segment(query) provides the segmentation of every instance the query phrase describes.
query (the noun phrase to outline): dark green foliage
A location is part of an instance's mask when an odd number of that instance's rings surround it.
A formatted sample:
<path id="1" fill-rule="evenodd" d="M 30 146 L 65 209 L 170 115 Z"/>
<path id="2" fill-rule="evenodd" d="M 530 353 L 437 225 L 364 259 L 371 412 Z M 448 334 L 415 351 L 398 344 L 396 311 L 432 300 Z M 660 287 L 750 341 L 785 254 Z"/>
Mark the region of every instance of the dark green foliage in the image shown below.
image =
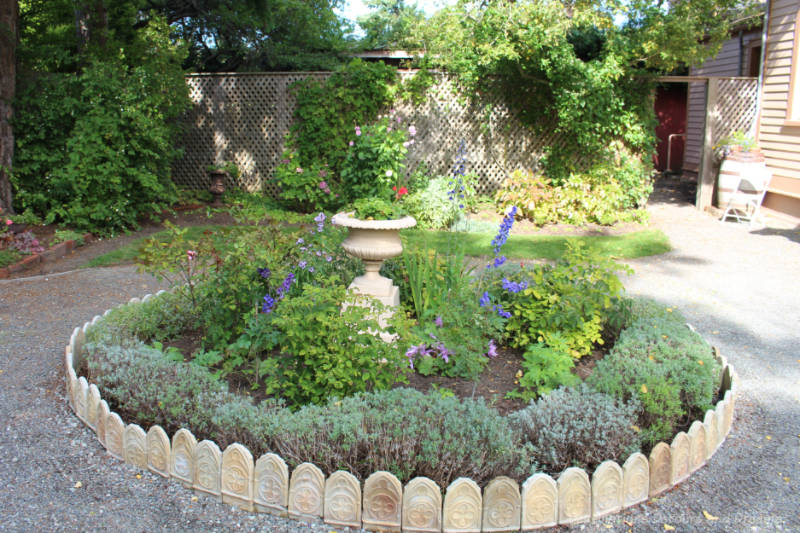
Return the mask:
<path id="1" fill-rule="evenodd" d="M 379 110 L 390 102 L 397 79 L 396 69 L 381 63 L 368 63 L 355 59 L 336 71 L 323 82 L 310 78 L 298 83 L 294 86 L 296 101 L 293 124 L 290 131 L 289 145 L 297 151 L 299 164 L 307 165 L 327 163 L 334 176 L 338 175 L 346 155 L 349 141 L 355 138 L 355 126 L 370 124 L 377 117 Z"/>
<path id="2" fill-rule="evenodd" d="M 160 211 L 175 198 L 176 192 L 170 177 L 170 164 L 179 153 L 175 146 L 177 130 L 172 122 L 188 105 L 187 90 L 180 67 L 182 52 L 170 45 L 167 26 L 163 21 L 153 20 L 148 27 L 138 33 L 127 51 L 103 56 L 103 61 L 91 58 L 79 74 L 32 75 L 20 84 L 15 124 L 16 152 L 14 175 L 15 201 L 20 209 L 31 209 L 44 218 L 46 223 L 60 222 L 75 228 L 103 234 L 136 226 L 138 216 Z"/>
<path id="3" fill-rule="evenodd" d="M 570 466 L 592 469 L 604 460 L 615 460 L 621 463 L 629 454 L 638 451 L 639 440 L 634 426 L 641 406 L 634 400 L 624 403 L 609 395 L 597 392 L 582 384 L 575 388 L 562 388 L 550 393 L 512 416 L 513 423 L 521 433 L 533 460 L 544 466 L 548 472 L 557 473 Z"/>
<path id="4" fill-rule="evenodd" d="M 622 332 L 617 342 L 606 357 L 599 361 L 589 381 L 597 389 L 622 399 L 637 399 L 643 408 L 639 421 L 643 442 L 652 445 L 661 440 L 669 440 L 674 433 L 677 425 L 688 422 L 692 418 L 701 418 L 705 410 L 711 408 L 719 382 L 720 366 L 713 357 L 710 347 L 699 335 L 687 328 L 681 315 L 651 302 L 641 301 L 634 304 L 631 321 Z"/>

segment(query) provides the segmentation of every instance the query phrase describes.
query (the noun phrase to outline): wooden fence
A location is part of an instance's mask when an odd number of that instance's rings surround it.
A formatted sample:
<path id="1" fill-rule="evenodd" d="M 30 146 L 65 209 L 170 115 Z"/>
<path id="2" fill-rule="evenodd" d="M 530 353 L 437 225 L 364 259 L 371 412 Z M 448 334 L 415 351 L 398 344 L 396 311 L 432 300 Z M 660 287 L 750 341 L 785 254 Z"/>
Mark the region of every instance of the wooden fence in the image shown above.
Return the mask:
<path id="1" fill-rule="evenodd" d="M 241 177 L 227 186 L 252 191 L 278 192 L 272 176 L 282 156 L 285 138 L 291 124 L 295 102 L 290 88 L 293 83 L 308 77 L 323 80 L 330 74 L 325 72 L 294 72 L 290 73 L 255 73 L 195 74 L 187 76 L 192 106 L 185 118 L 184 155 L 173 167 L 173 178 L 180 186 L 205 190 L 209 184 L 207 166 L 224 161 L 235 161 L 241 170 Z M 452 172 L 460 143 L 464 143 L 466 169 L 479 175 L 478 191 L 493 192 L 508 174 L 519 168 L 535 168 L 546 146 L 560 142 L 556 135 L 535 136 L 518 121 L 498 97 L 490 97 L 476 104 L 459 92 L 452 78 L 440 74 L 421 106 L 397 101 L 394 108 L 417 128 L 417 134 L 408 154 L 407 170 L 412 171 L 424 163 L 431 173 L 446 174 Z M 757 110 L 756 79 L 730 78 L 711 78 L 712 93 L 706 108 L 705 132 L 700 141 L 705 147 L 704 162 L 708 174 L 712 171 L 710 148 L 726 135 L 736 130 L 751 131 Z M 669 77 L 669 81 L 689 81 L 689 78 Z M 402 71 L 401 77 L 412 76 L 414 71 Z M 709 78 L 690 78 L 708 84 Z"/>
<path id="2" fill-rule="evenodd" d="M 292 83 L 308 77 L 324 80 L 329 73 L 295 73 L 252 73 L 209 75 L 189 75 L 187 81 L 193 106 L 185 118 L 184 157 L 175 164 L 172 174 L 177 184 L 190 188 L 205 189 L 209 184 L 207 166 L 226 160 L 235 161 L 242 171 L 238 181 L 227 185 L 250 191 L 263 190 L 274 194 L 277 189 L 271 178 L 282 156 L 285 137 L 289 130 L 295 102 L 290 90 Z M 534 168 L 542 154 L 543 148 L 555 140 L 553 136 L 537 137 L 530 133 L 509 112 L 499 99 L 490 99 L 475 105 L 458 92 L 452 80 L 440 74 L 425 102 L 419 106 L 397 101 L 394 108 L 418 129 L 414 144 L 409 148 L 407 171 L 413 171 L 423 162 L 432 173 L 447 174 L 453 169 L 460 143 L 464 141 L 467 171 L 475 171 L 479 176 L 479 192 L 493 191 L 510 172 L 517 168 Z M 402 72 L 402 76 L 411 76 L 414 72 Z"/>

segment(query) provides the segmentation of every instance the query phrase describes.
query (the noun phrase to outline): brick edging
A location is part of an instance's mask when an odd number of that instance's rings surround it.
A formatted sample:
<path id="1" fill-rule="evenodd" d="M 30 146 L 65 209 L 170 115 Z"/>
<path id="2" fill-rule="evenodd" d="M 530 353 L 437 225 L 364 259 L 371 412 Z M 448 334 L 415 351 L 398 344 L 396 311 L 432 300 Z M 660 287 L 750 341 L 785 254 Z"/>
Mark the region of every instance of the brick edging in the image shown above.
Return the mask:
<path id="1" fill-rule="evenodd" d="M 74 372 L 84 356 L 85 332 L 103 317 L 97 316 L 74 330 L 65 351 L 66 384 L 71 407 L 111 455 L 137 467 L 177 481 L 189 488 L 251 512 L 266 512 L 303 520 L 322 520 L 329 525 L 385 531 L 467 533 L 528 530 L 587 522 L 635 506 L 673 488 L 707 463 L 731 431 L 738 378 L 732 365 L 714 348 L 714 355 L 723 367 L 720 388 L 722 399 L 687 431 L 677 433 L 670 444 L 658 442 L 648 457 L 638 452 L 629 456 L 622 466 L 611 460 L 602 462 L 590 476 L 584 469 L 570 467 L 555 478 L 543 473 L 535 473 L 520 486 L 514 479 L 503 476 L 491 480 L 482 490 L 471 478 L 457 478 L 444 491 L 429 478 L 414 478 L 404 486 L 389 472 L 375 472 L 362 483 L 349 472 L 337 471 L 327 477 L 312 463 L 303 463 L 290 472 L 284 459 L 270 452 L 255 461 L 249 449 L 235 442 L 222 451 L 212 440 L 198 441 L 187 428 L 178 429 L 171 440 L 161 426 L 154 425 L 146 432 L 136 424 L 125 424 L 118 414 L 110 411 L 97 386 Z M 132 298 L 129 305 L 152 298 L 149 294 L 142 299 Z"/>
<path id="2" fill-rule="evenodd" d="M 75 240 L 67 240 L 53 246 L 42 252 L 30 255 L 13 264 L 0 268 L 0 279 L 5 279 L 14 274 L 28 270 L 40 264 L 54 261 L 63 257 L 70 253 L 77 247 Z M 90 242 L 94 237 L 91 233 L 87 233 L 82 236 L 85 243 Z"/>

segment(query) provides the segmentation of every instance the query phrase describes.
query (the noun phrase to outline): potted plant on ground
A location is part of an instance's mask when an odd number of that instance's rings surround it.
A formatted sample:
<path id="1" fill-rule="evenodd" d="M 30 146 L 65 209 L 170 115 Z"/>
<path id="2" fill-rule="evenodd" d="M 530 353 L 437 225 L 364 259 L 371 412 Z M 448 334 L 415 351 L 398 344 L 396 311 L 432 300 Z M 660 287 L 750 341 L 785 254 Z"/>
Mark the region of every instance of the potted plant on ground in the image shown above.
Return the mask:
<path id="1" fill-rule="evenodd" d="M 737 190 L 742 194 L 756 196 L 762 192 L 769 176 L 764 157 L 757 145 L 755 139 L 741 131 L 737 131 L 722 139 L 714 148 L 721 149 L 724 158 L 720 166 L 717 185 L 717 206 L 724 209 L 728 206 Z"/>
<path id="2" fill-rule="evenodd" d="M 222 163 L 210 165 L 207 169 L 209 173 L 211 182 L 209 187 L 209 191 L 214 196 L 213 205 L 217 206 L 221 204 L 220 200 L 226 189 L 226 181 L 235 181 L 239 176 L 239 171 L 238 167 L 234 162 L 228 161 L 220 162 Z"/>

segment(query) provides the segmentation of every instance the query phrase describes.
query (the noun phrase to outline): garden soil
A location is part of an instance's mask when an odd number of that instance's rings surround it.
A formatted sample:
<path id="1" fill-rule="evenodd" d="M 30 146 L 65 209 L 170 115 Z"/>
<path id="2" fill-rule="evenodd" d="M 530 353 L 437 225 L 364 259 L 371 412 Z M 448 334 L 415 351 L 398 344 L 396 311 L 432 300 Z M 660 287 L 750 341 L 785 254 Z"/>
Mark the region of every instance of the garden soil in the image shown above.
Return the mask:
<path id="1" fill-rule="evenodd" d="M 660 189 L 650 203 L 651 224 L 668 234 L 674 250 L 664 255 L 628 261 L 636 272 L 624 279 L 628 293 L 649 297 L 679 309 L 693 326 L 733 362 L 742 380 L 732 432 L 711 461 L 684 483 L 658 498 L 592 524 L 578 525 L 573 530 L 594 532 L 690 531 L 734 532 L 747 531 L 800 531 L 800 319 L 797 274 L 800 263 L 800 230 L 773 226 L 751 231 L 744 225 L 722 223 L 684 203 L 678 190 Z M 59 271 L 0 283 L 0 531 L 81 531 L 88 530 L 143 531 L 332 531 L 329 526 L 290 521 L 269 515 L 247 513 L 185 490 L 178 484 L 121 463 L 107 455 L 92 434 L 68 409 L 63 378 L 63 350 L 72 329 L 112 306 L 160 288 L 159 282 L 129 266 L 74 270 L 82 263 L 66 258 Z"/>

